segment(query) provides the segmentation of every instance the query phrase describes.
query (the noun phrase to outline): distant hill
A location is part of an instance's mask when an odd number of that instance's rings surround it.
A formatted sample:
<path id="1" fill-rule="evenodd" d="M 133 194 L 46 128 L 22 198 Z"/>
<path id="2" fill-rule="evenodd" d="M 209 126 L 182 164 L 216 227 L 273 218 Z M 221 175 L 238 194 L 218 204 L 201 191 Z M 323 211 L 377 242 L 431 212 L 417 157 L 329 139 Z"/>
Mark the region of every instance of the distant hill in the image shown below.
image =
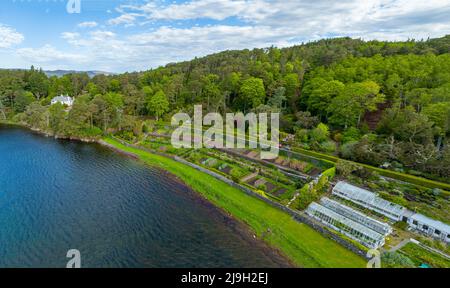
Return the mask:
<path id="1" fill-rule="evenodd" d="M 53 71 L 44 71 L 45 74 L 49 77 L 54 76 L 61 77 L 67 74 L 82 73 L 87 73 L 90 78 L 91 78 L 97 75 L 107 75 L 105 76 L 115 75 L 115 73 L 100 71 L 85 71 L 65 70 L 55 70 Z"/>
<path id="2" fill-rule="evenodd" d="M 118 75 L 115 73 L 108 72 L 102 71 L 98 71 L 94 70 L 90 71 L 86 71 L 66 70 L 44 70 L 44 72 L 47 76 L 48 77 L 54 76 L 61 77 L 68 74 L 87 73 L 90 78 L 92 78 L 97 75 L 102 75 L 109 76 Z M 0 70 L 7 71 L 26 71 L 29 69 L 13 68 L 0 68 Z"/>

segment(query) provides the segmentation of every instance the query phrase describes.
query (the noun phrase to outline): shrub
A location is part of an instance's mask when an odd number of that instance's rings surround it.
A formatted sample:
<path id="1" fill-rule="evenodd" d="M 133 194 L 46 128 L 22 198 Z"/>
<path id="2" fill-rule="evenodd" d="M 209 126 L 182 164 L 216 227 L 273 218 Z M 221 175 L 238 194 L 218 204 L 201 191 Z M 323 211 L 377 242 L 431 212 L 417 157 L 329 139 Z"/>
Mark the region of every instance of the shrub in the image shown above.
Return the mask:
<path id="1" fill-rule="evenodd" d="M 349 127 L 343 134 L 343 143 L 352 142 L 356 141 L 355 142 L 359 141 L 361 137 L 361 133 L 360 132 L 357 128 L 353 127 Z"/>
<path id="2" fill-rule="evenodd" d="M 256 187 L 257 189 L 262 191 L 266 191 L 267 189 L 266 185 L 262 184 L 261 184 Z"/>
<path id="3" fill-rule="evenodd" d="M 81 131 L 82 136 L 93 137 L 99 136 L 103 134 L 103 132 L 100 128 L 93 126 L 95 127 L 90 128 L 86 128 Z"/>
<path id="4" fill-rule="evenodd" d="M 332 167 L 332 168 L 325 170 L 322 174 L 322 176 L 326 176 L 330 181 L 335 177 L 336 173 L 336 167 Z"/>
<path id="5" fill-rule="evenodd" d="M 336 143 L 332 141 L 326 141 L 324 142 L 320 145 L 323 151 L 331 153 L 336 151 Z"/>
<path id="6" fill-rule="evenodd" d="M 301 210 L 305 210 L 309 205 L 310 204 L 318 199 L 318 196 L 315 190 L 309 188 L 309 183 L 304 185 L 302 189 L 300 189 L 299 193 L 299 197 L 296 199 L 298 200 L 297 209 Z"/>
<path id="7" fill-rule="evenodd" d="M 120 131 L 117 136 L 118 136 L 122 139 L 126 140 L 127 141 L 132 141 L 134 138 L 134 133 L 130 131 L 128 131 L 122 130 L 124 131 Z"/>
<path id="8" fill-rule="evenodd" d="M 359 143 L 355 141 L 349 141 L 341 146 L 340 150 L 340 154 L 343 158 L 350 159 L 354 154 L 354 152 L 355 146 Z"/>
<path id="9" fill-rule="evenodd" d="M 402 254 L 395 252 L 385 252 L 381 255 L 382 267 L 385 268 L 414 268 L 415 266 L 412 260 L 410 259 L 406 256 Z"/>
<path id="10" fill-rule="evenodd" d="M 244 170 L 239 168 L 233 168 L 230 172 L 230 176 L 232 177 L 233 181 L 238 182 L 240 182 L 240 178 L 241 179 L 248 173 Z"/>

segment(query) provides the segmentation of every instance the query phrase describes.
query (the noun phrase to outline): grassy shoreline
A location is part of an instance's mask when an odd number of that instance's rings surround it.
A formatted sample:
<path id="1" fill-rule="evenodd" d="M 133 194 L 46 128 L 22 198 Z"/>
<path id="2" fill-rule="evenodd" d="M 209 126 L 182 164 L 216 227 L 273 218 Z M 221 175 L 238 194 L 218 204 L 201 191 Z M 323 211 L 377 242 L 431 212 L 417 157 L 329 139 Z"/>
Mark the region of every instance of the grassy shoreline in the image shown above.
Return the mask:
<path id="1" fill-rule="evenodd" d="M 133 154 L 148 165 L 161 168 L 175 175 L 186 184 L 205 198 L 237 219 L 247 224 L 254 233 L 272 247 L 277 248 L 295 264 L 300 267 L 364 267 L 366 263 L 364 259 L 322 235 L 305 224 L 300 223 L 292 219 L 289 215 L 262 201 L 246 194 L 209 175 L 169 158 L 125 146 L 110 138 L 103 138 L 104 142 L 123 152 Z"/>

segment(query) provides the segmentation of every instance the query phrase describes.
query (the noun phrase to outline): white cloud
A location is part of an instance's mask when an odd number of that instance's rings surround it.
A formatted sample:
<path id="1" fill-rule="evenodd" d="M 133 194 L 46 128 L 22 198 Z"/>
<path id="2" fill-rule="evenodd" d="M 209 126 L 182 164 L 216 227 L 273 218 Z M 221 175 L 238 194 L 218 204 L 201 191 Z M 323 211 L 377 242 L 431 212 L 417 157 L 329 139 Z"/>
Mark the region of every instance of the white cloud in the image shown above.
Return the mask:
<path id="1" fill-rule="evenodd" d="M 115 10 L 116 16 L 107 21 L 107 30 L 93 29 L 85 31 L 62 33 L 61 37 L 67 42 L 70 51 L 66 52 L 47 46 L 36 49 L 27 48 L 20 50 L 22 56 L 31 59 L 31 55 L 42 61 L 65 61 L 79 65 L 89 65 L 88 69 L 108 70 L 114 72 L 146 69 L 171 62 L 186 60 L 229 49 L 260 48 L 273 45 L 281 47 L 289 46 L 306 41 L 332 37 L 347 36 L 367 39 L 396 40 L 417 39 L 431 37 L 439 37 L 450 33 L 450 0 L 367 0 L 363 1 L 349 0 L 334 1 L 327 0 L 199 0 L 181 4 L 167 1 L 149 1 L 142 5 L 121 5 Z M 126 32 L 120 29 L 122 25 L 126 27 L 136 26 Z M 49 56 L 42 55 L 46 53 L 53 54 Z"/>
<path id="2" fill-rule="evenodd" d="M 413 30 L 424 24 L 439 24 L 450 23 L 450 0 L 366 0 L 362 1 L 348 0 L 335 1 L 327 0 L 273 0 L 199 0 L 182 3 L 165 4 L 161 2 L 151 1 L 142 5 L 122 5 L 117 10 L 122 15 L 109 21 L 117 25 L 123 24 L 131 25 L 141 21 L 177 21 L 207 19 L 218 21 L 223 21 L 229 19 L 237 19 L 242 22 L 238 26 L 263 26 L 282 30 L 289 34 L 296 32 L 298 38 L 309 40 L 328 35 L 343 35 L 359 37 L 364 37 L 370 34 L 375 34 L 384 39 L 391 39 L 400 31 L 404 31 L 403 35 L 395 39 L 404 39 L 404 34 L 420 31 L 419 36 L 436 36 L 436 31 L 429 25 L 427 30 L 422 29 Z M 450 31 L 441 31 L 440 35 Z"/>
<path id="3" fill-rule="evenodd" d="M 24 36 L 11 27 L 0 24 L 0 49 L 3 48 L 9 48 L 15 45 L 22 43 L 24 39 Z"/>
<path id="4" fill-rule="evenodd" d="M 17 55 L 31 63 L 36 63 L 40 64 L 45 63 L 56 63 L 60 62 L 65 63 L 73 63 L 82 62 L 87 60 L 87 58 L 80 54 L 73 53 L 61 51 L 52 46 L 47 44 L 39 48 L 22 48 L 17 50 Z"/>
<path id="5" fill-rule="evenodd" d="M 79 37 L 80 35 L 79 33 L 73 32 L 63 32 L 61 35 L 62 38 L 68 40 L 68 41 L 73 40 Z"/>
<path id="6" fill-rule="evenodd" d="M 123 24 L 126 26 L 133 26 L 137 18 L 143 15 L 132 13 L 125 13 L 127 14 L 122 14 L 121 16 L 108 20 L 108 24 L 113 25 L 119 25 Z"/>
<path id="7" fill-rule="evenodd" d="M 77 26 L 80 28 L 94 28 L 98 26 L 98 23 L 94 21 L 86 21 L 88 22 L 83 22 L 78 24 Z"/>
<path id="8" fill-rule="evenodd" d="M 229 17 L 245 14 L 247 9 L 254 5 L 259 5 L 258 1 L 248 1 L 238 0 L 234 1 L 224 0 L 202 0 L 198 1 L 193 1 L 180 4 L 171 4 L 167 6 L 158 7 L 155 3 L 151 2 L 141 6 L 131 6 L 130 9 L 134 9 L 143 13 L 150 19 L 159 20 L 182 20 L 203 18 L 207 18 L 217 20 L 223 20 Z"/>

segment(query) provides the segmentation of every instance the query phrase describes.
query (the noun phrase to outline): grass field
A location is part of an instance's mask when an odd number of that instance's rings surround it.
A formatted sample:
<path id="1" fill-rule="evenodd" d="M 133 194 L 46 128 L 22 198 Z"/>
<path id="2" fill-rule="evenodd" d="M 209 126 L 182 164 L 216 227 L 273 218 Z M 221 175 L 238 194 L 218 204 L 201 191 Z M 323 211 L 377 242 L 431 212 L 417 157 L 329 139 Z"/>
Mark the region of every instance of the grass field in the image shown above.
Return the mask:
<path id="1" fill-rule="evenodd" d="M 322 235 L 308 226 L 294 220 L 286 213 L 258 199 L 248 195 L 238 189 L 234 188 L 215 178 L 186 165 L 180 163 L 172 159 L 125 146 L 110 138 L 105 138 L 104 141 L 120 150 L 134 154 L 149 165 L 161 168 L 172 173 L 189 186 L 213 203 L 249 226 L 256 235 L 270 245 L 278 249 L 299 267 L 365 267 L 366 261 L 362 258 Z M 271 233 L 265 232 L 270 228 Z"/>

